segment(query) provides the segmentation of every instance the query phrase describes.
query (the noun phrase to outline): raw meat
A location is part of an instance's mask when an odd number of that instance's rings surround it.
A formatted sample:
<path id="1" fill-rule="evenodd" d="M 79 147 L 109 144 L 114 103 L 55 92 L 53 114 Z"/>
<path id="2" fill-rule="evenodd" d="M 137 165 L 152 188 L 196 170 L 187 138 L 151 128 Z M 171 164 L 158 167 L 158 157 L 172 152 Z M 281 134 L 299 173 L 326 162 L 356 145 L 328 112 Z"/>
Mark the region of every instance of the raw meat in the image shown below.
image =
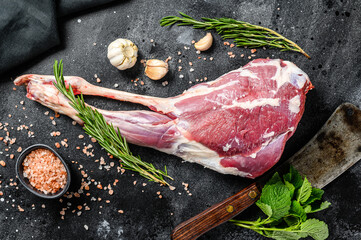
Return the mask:
<path id="1" fill-rule="evenodd" d="M 71 84 L 76 94 L 95 95 L 142 104 L 154 111 L 111 111 L 99 110 L 104 116 L 107 121 L 120 129 L 122 135 L 130 142 L 135 144 L 154 148 L 164 152 L 178 156 L 189 162 L 195 162 L 224 174 L 232 174 L 252 178 L 259 176 L 272 167 L 280 158 L 286 142 L 294 133 L 304 111 L 306 93 L 313 87 L 307 75 L 293 63 L 281 60 L 257 59 L 238 69 L 225 74 L 214 81 L 199 84 L 192 87 L 179 96 L 167 98 L 161 98 L 139 95 L 96 86 L 89 83 L 79 77 L 65 77 L 66 84 Z M 40 103 L 60 113 L 65 114 L 79 122 L 75 111 L 68 105 L 68 101 L 52 84 L 53 76 L 28 74 L 19 77 L 13 82 L 17 85 L 27 84 L 27 97 Z"/>

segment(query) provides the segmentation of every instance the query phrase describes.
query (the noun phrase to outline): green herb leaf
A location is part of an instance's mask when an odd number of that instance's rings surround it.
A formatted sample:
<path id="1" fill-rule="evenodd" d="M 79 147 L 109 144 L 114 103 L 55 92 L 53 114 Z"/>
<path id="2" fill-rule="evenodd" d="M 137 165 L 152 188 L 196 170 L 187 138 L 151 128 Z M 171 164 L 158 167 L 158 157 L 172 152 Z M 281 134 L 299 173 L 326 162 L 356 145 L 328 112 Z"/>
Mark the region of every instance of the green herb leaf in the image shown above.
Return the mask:
<path id="1" fill-rule="evenodd" d="M 310 196 L 304 203 L 304 205 L 308 205 L 312 203 L 317 200 L 321 200 L 324 193 L 325 192 L 321 189 L 315 188 L 313 186 L 312 191 Z"/>
<path id="2" fill-rule="evenodd" d="M 271 235 L 268 237 L 272 237 L 273 239 L 280 240 L 297 240 L 301 238 L 301 237 L 298 233 L 294 232 L 287 231 L 289 232 L 283 231 L 273 231 Z"/>
<path id="3" fill-rule="evenodd" d="M 311 205 L 308 205 L 304 207 L 304 210 L 306 214 L 309 213 L 311 213 L 312 209 Z"/>
<path id="4" fill-rule="evenodd" d="M 272 209 L 270 205 L 260 202 L 257 201 L 256 204 L 268 217 L 271 217 L 272 215 Z"/>
<path id="5" fill-rule="evenodd" d="M 327 238 L 329 234 L 328 228 L 326 224 L 322 221 L 315 219 L 309 219 L 300 225 L 300 231 L 306 233 L 311 237 L 316 240 L 323 240 Z"/>
<path id="6" fill-rule="evenodd" d="M 305 177 L 303 181 L 303 182 L 302 186 L 298 189 L 297 196 L 297 202 L 298 200 L 301 204 L 307 201 L 310 196 L 312 191 L 312 187 L 310 182 L 308 181 L 306 177 Z"/>
<path id="7" fill-rule="evenodd" d="M 286 223 L 288 226 L 294 226 L 299 224 L 300 222 L 300 218 L 297 216 L 291 214 L 286 216 L 283 219 Z"/>
<path id="8" fill-rule="evenodd" d="M 291 204 L 291 202 L 290 193 L 288 189 L 283 183 L 279 182 L 274 184 L 266 186 L 262 191 L 262 193 L 260 199 L 256 202 L 265 204 L 270 206 L 272 210 L 272 214 L 271 218 L 275 220 L 277 220 L 281 218 L 287 214 L 290 208 Z"/>
<path id="9" fill-rule="evenodd" d="M 277 172 L 271 177 L 270 181 L 269 179 L 265 186 L 274 184 L 279 182 L 283 182 L 282 181 L 281 177 L 280 177 L 278 172 Z"/>
<path id="10" fill-rule="evenodd" d="M 312 207 L 312 209 L 310 210 L 308 209 L 309 212 L 307 213 L 312 213 L 316 212 L 321 211 L 327 208 L 331 205 L 331 203 L 327 201 L 322 202 L 319 206 L 315 206 L 315 204 L 309 205 L 307 205 Z"/>
<path id="11" fill-rule="evenodd" d="M 303 179 L 301 175 L 295 170 L 293 166 L 290 167 L 290 172 L 286 174 L 283 176 L 284 180 L 289 182 L 289 183 L 293 184 L 296 190 L 300 188 L 301 187 L 303 183 Z"/>
<path id="12" fill-rule="evenodd" d="M 289 189 L 290 193 L 291 200 L 293 198 L 295 189 L 294 185 L 289 182 L 285 180 L 284 183 L 285 181 L 285 186 Z"/>
<path id="13" fill-rule="evenodd" d="M 305 221 L 307 217 L 303 207 L 302 207 L 298 201 L 293 200 L 292 203 L 290 210 L 290 214 L 293 214 L 301 219 L 301 221 Z"/>

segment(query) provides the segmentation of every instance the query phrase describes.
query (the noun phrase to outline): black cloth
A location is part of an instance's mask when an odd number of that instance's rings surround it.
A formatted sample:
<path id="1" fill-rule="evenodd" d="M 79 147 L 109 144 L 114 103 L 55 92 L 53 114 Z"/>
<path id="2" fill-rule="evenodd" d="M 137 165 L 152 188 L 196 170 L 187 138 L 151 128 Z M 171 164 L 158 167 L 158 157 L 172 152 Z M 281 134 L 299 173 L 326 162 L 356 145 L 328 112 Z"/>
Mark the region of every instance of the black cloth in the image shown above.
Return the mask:
<path id="1" fill-rule="evenodd" d="M 18 65 L 35 57 L 60 43 L 59 35 L 57 27 L 58 18 L 91 7 L 113 1 L 113 0 L 27 0 L 0 0 L 0 74 Z"/>

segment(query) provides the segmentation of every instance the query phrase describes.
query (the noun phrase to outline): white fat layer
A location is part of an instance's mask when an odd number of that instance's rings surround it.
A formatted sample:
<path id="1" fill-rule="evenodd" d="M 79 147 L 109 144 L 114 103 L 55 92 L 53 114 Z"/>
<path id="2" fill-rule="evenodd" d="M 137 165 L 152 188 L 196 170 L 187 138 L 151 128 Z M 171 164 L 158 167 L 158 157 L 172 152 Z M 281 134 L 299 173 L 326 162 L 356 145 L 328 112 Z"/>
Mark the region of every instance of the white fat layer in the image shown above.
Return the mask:
<path id="1" fill-rule="evenodd" d="M 192 98 L 190 97 L 205 95 L 216 91 L 221 90 L 230 86 L 234 85 L 238 83 L 238 80 L 236 79 L 227 83 L 216 87 L 212 87 L 212 82 L 209 82 L 207 87 L 207 85 L 197 88 L 194 88 L 189 90 L 185 92 L 186 94 L 182 96 L 178 97 L 177 96 L 176 102 L 181 101 L 185 99 L 186 98 Z"/>
<path id="2" fill-rule="evenodd" d="M 296 95 L 298 96 L 293 97 L 289 102 L 289 111 L 292 113 L 299 113 L 300 109 L 301 102 L 300 101 L 300 96 Z"/>
<path id="3" fill-rule="evenodd" d="M 278 89 L 284 84 L 288 82 L 291 82 L 291 75 L 295 76 L 299 75 L 303 75 L 305 77 L 297 77 L 296 80 L 297 87 L 300 89 L 303 87 L 308 79 L 308 77 L 306 73 L 304 72 L 294 64 L 290 62 L 286 61 L 283 62 L 286 63 L 287 66 L 282 68 L 280 66 L 277 71 L 278 75 L 276 73 L 275 78 L 276 82 L 277 80 L 277 87 Z"/>
<path id="4" fill-rule="evenodd" d="M 234 101 L 233 100 L 232 105 L 225 105 L 221 107 L 224 108 L 224 109 L 238 107 L 245 109 L 252 109 L 256 107 L 260 107 L 265 106 L 267 105 L 277 107 L 275 106 L 280 106 L 280 99 L 278 98 L 261 98 L 251 101 L 238 102 Z"/>
<path id="5" fill-rule="evenodd" d="M 268 138 L 274 136 L 275 132 L 274 131 L 267 133 L 263 134 L 263 138 Z"/>
<path id="6" fill-rule="evenodd" d="M 296 82 L 298 87 L 298 88 L 302 88 L 309 79 L 306 73 L 304 72 L 293 63 L 288 61 L 283 61 L 283 62 L 286 66 L 281 68 L 280 64 L 280 60 L 274 60 L 266 63 L 260 62 L 255 63 L 253 62 L 250 63 L 250 66 L 260 66 L 271 65 L 275 66 L 277 70 L 276 73 L 271 79 L 277 82 L 277 90 L 285 84 L 290 82 L 291 78 L 291 74 L 297 75 L 300 74 L 304 75 L 304 77 L 299 77 Z"/>
<path id="7" fill-rule="evenodd" d="M 172 111 L 176 114 L 180 114 L 182 112 L 178 110 L 173 106 L 177 103 L 185 99 L 192 98 L 192 97 L 206 95 L 215 91 L 221 90 L 230 86 L 237 84 L 239 82 L 236 80 L 233 81 L 231 81 L 226 84 L 221 85 L 217 87 L 213 87 L 211 86 L 212 82 L 207 83 L 209 84 L 198 88 L 190 89 L 190 90 L 183 93 L 183 95 L 173 99 L 168 102 L 169 103 L 171 103 L 167 109 L 168 112 Z"/>
<path id="8" fill-rule="evenodd" d="M 250 155 L 248 156 L 252 158 L 256 158 L 258 152 L 256 152 Z"/>
<path id="9" fill-rule="evenodd" d="M 223 151 L 227 152 L 231 147 L 231 145 L 227 143 L 224 147 L 223 145 Z"/>
<path id="10" fill-rule="evenodd" d="M 225 174 L 237 175 L 238 176 L 245 177 L 251 173 L 244 172 L 240 171 L 236 168 L 230 167 L 223 167 L 220 163 L 223 157 L 219 157 L 218 153 L 206 147 L 202 144 L 195 141 L 191 141 L 186 138 L 182 135 L 180 135 L 171 148 L 156 149 L 169 154 L 175 155 L 189 162 L 197 163 L 207 168 L 209 168 L 220 173 Z"/>
<path id="11" fill-rule="evenodd" d="M 247 69 L 241 69 L 243 70 L 239 71 L 239 76 L 244 77 L 248 77 L 252 78 L 259 79 L 259 78 L 256 73 L 253 72 Z"/>

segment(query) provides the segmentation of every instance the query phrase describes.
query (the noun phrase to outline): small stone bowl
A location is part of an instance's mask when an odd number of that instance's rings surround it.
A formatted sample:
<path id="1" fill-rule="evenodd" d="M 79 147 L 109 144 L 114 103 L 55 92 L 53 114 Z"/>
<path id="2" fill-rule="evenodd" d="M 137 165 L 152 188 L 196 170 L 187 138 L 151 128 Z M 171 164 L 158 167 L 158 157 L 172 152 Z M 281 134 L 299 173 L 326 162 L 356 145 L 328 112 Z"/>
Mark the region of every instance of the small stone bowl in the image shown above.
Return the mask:
<path id="1" fill-rule="evenodd" d="M 66 163 L 58 153 L 50 147 L 44 144 L 35 144 L 25 149 L 19 156 L 16 163 L 16 174 L 19 180 L 26 189 L 37 196 L 40 197 L 47 199 L 55 199 L 60 197 L 66 193 L 70 185 L 71 177 L 69 168 Z M 60 160 L 64 166 L 66 170 L 67 174 L 67 180 L 66 184 L 63 189 L 60 189 L 57 193 L 53 194 L 46 194 L 38 190 L 32 186 L 30 184 L 28 179 L 24 177 L 23 172 L 23 167 L 22 163 L 23 163 L 26 157 L 30 152 L 40 148 L 47 149 L 53 152 Z"/>

